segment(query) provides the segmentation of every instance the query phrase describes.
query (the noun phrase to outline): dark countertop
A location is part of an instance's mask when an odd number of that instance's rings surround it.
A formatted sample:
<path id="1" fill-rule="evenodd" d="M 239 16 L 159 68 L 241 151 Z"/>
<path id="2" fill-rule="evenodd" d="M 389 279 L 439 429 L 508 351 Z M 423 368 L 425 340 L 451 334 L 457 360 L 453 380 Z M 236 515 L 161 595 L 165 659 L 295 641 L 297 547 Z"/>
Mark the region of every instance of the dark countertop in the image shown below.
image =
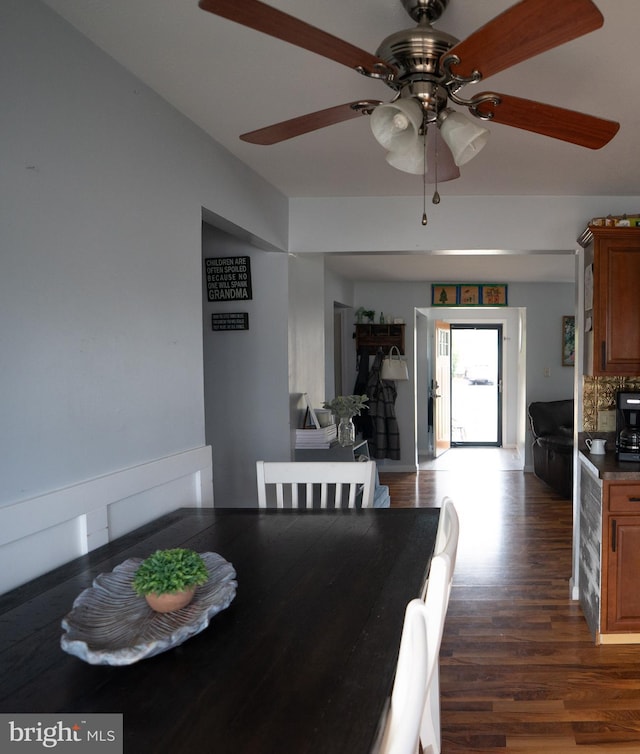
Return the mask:
<path id="1" fill-rule="evenodd" d="M 640 481 L 640 463 L 636 462 L 620 461 L 616 458 L 614 436 L 609 436 L 605 433 L 593 433 L 592 437 L 602 437 L 607 440 L 607 452 L 603 455 L 590 453 L 584 442 L 585 435 L 580 432 L 578 449 L 580 461 L 598 478 L 605 481 Z"/>

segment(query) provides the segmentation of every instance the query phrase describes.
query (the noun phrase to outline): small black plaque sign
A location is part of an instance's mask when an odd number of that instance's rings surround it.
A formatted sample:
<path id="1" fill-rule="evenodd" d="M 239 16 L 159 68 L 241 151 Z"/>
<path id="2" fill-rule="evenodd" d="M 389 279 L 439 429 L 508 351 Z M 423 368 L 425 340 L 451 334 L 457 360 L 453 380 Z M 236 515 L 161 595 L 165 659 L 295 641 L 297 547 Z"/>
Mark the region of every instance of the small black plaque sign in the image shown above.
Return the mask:
<path id="1" fill-rule="evenodd" d="M 249 330 L 249 317 L 248 313 L 225 313 L 212 313 L 212 331 L 218 331 L 245 330 Z"/>
<path id="2" fill-rule="evenodd" d="M 208 302 L 224 301 L 252 300 L 250 257 L 246 256 L 239 257 L 205 258 L 205 270 Z"/>

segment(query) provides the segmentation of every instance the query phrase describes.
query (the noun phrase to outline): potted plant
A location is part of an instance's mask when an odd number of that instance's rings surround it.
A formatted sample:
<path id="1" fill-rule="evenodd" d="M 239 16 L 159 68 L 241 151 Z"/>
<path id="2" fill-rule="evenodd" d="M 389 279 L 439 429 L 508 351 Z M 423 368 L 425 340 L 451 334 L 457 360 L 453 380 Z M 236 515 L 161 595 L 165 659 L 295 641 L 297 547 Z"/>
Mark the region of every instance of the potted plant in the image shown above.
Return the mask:
<path id="1" fill-rule="evenodd" d="M 345 396 L 339 396 L 330 401 L 324 403 L 323 407 L 330 410 L 339 420 L 338 428 L 337 432 L 338 436 L 338 441 L 342 447 L 355 444 L 355 428 L 353 422 L 353 417 L 361 414 L 361 411 L 369 407 L 365 405 L 368 400 L 367 395 L 347 395 Z"/>
<path id="2" fill-rule="evenodd" d="M 157 612 L 170 612 L 186 606 L 192 599 L 197 586 L 205 583 L 209 577 L 206 566 L 201 556 L 193 550 L 181 548 L 158 550 L 142 562 L 134 575 L 132 586 L 136 593 L 144 597 L 151 608 Z"/>

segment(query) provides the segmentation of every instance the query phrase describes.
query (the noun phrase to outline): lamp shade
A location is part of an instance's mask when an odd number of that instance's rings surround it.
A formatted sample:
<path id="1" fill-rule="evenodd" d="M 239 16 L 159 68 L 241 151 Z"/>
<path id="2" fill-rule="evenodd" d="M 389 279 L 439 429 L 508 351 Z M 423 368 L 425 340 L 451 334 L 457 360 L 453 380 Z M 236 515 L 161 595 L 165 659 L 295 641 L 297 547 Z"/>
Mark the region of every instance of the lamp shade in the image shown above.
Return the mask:
<path id="1" fill-rule="evenodd" d="M 417 101 L 410 99 L 400 99 L 392 103 L 380 105 L 374 109 L 370 117 L 370 125 L 374 136 L 380 145 L 389 151 L 400 152 L 410 149 L 418 142 L 422 141 L 419 137 L 423 119 L 422 108 Z"/>
<path id="2" fill-rule="evenodd" d="M 422 138 L 416 138 L 412 146 L 402 151 L 392 150 L 387 153 L 386 158 L 388 164 L 397 169 L 408 173 L 417 174 L 423 174 L 425 171 L 425 165 L 424 144 Z"/>
<path id="3" fill-rule="evenodd" d="M 470 120 L 460 113 L 450 110 L 442 112 L 440 123 L 440 131 L 443 139 L 451 151 L 456 165 L 462 166 L 478 154 L 487 142 L 490 132 Z"/>

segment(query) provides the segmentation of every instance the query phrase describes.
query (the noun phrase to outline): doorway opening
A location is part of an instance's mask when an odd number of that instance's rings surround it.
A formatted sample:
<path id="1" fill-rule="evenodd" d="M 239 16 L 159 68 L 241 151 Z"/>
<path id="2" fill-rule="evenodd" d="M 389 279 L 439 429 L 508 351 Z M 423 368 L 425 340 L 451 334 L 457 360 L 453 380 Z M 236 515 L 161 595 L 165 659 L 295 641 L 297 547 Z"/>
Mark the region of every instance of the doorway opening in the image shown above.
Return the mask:
<path id="1" fill-rule="evenodd" d="M 527 429 L 526 398 L 526 309 L 518 307 L 506 307 L 500 310 L 428 307 L 416 309 L 415 325 L 416 371 L 415 396 L 416 422 L 416 460 L 419 470 L 457 470 L 476 463 L 484 468 L 507 470 L 523 470 L 525 463 Z M 452 381 L 438 363 L 441 359 L 449 364 L 452 359 L 440 356 L 439 343 L 444 342 L 438 330 L 446 327 L 455 328 L 463 325 L 472 330 L 488 325 L 493 328 L 496 345 L 500 355 L 497 360 L 500 370 L 497 385 L 496 406 L 496 434 L 486 446 L 472 444 L 459 446 L 460 438 L 458 434 L 453 435 L 454 445 L 448 451 L 438 436 L 440 424 L 446 440 L 450 440 L 451 419 L 443 420 L 441 414 L 450 410 Z M 469 385 L 468 392 L 475 391 L 477 396 L 490 392 L 481 385 Z M 458 371 L 457 359 L 451 366 Z M 474 403 L 481 404 L 479 396 Z M 459 331 L 452 336 L 461 336 Z"/>
<path id="2" fill-rule="evenodd" d="M 450 393 L 451 447 L 478 446 L 502 447 L 502 324 L 455 324 L 450 325 L 451 339 L 451 388 Z"/>

